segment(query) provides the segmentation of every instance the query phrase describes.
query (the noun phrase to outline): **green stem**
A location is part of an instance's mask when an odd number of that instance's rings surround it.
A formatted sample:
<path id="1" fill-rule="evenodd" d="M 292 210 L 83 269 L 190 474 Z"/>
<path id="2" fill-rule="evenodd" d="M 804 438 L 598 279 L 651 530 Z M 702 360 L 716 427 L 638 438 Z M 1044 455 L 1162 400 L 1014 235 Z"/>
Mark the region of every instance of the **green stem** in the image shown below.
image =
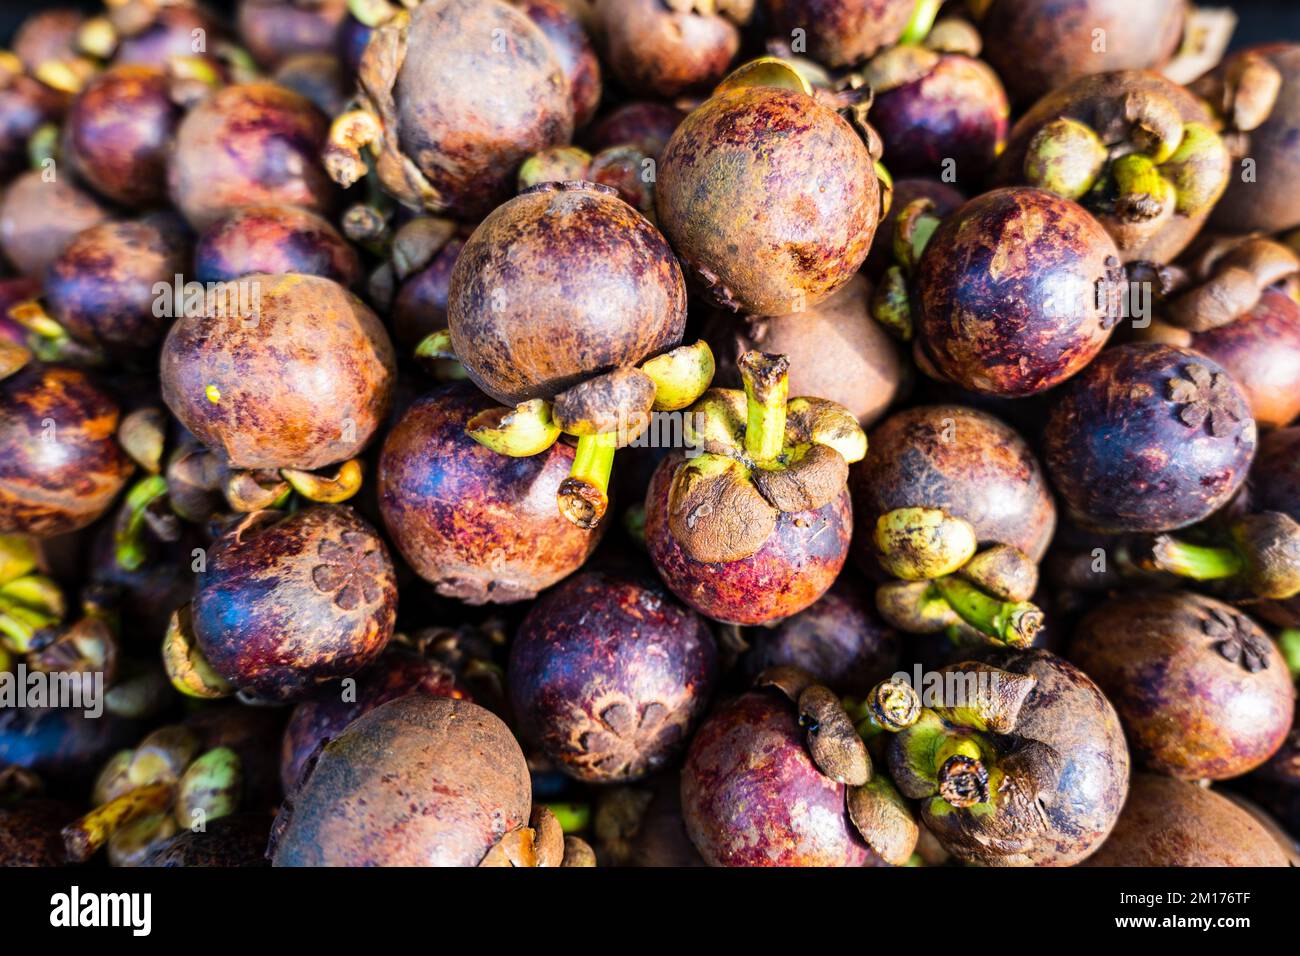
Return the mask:
<path id="1" fill-rule="evenodd" d="M 1179 540 L 1167 535 L 1162 535 L 1154 542 L 1153 553 L 1157 566 L 1163 571 L 1198 581 L 1220 580 L 1237 576 L 1245 570 L 1245 562 L 1235 551 L 1224 547 L 1199 545 Z"/>
<path id="2" fill-rule="evenodd" d="M 917 0 L 912 16 L 899 39 L 899 43 L 903 45 L 920 45 L 930 33 L 944 0 Z"/>
<path id="3" fill-rule="evenodd" d="M 574 460 L 569 476 L 562 482 L 558 494 L 560 510 L 572 523 L 585 530 L 591 530 L 597 526 L 608 508 L 608 486 L 618 439 L 615 433 L 579 436 Z"/>
<path id="4" fill-rule="evenodd" d="M 738 362 L 747 401 L 747 423 L 745 437 L 745 451 L 759 463 L 772 462 L 779 458 L 784 448 L 788 399 L 788 379 L 789 361 L 786 356 L 751 351 L 744 354 Z"/>
<path id="5" fill-rule="evenodd" d="M 934 581 L 935 585 L 944 598 L 965 623 L 998 642 L 1018 647 L 1029 646 L 1043 624 L 1043 614 L 1037 606 L 1029 602 L 1007 602 L 989 595 L 972 584 L 957 577 L 945 577 Z"/>
<path id="6" fill-rule="evenodd" d="M 129 491 L 115 533 L 115 556 L 118 563 L 124 570 L 133 571 L 141 567 L 148 557 L 143 535 L 146 511 L 153 503 L 166 495 L 168 490 L 166 478 L 161 475 L 151 475 L 138 483 Z"/>

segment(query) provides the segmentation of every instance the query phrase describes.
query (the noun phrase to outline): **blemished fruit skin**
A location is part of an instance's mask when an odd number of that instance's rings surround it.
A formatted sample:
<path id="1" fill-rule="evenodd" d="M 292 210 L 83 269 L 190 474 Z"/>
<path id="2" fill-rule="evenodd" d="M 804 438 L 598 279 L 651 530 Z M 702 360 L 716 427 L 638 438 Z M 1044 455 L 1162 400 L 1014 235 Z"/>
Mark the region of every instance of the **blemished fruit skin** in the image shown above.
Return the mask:
<path id="1" fill-rule="evenodd" d="M 767 0 L 763 5 L 771 20 L 772 34 L 788 38 L 800 29 L 808 44 L 808 54 L 818 61 L 832 67 L 851 66 L 896 43 L 906 28 L 915 8 L 914 0 Z"/>
<path id="2" fill-rule="evenodd" d="M 1288 867 L 1288 858 L 1273 836 L 1247 812 L 1220 794 L 1192 783 L 1153 774 L 1135 773 L 1124 810 L 1106 842 L 1081 865 L 1092 867 Z"/>
<path id="3" fill-rule="evenodd" d="M 356 251 L 326 219 L 308 210 L 292 206 L 252 206 L 241 208 L 216 221 L 198 237 L 194 255 L 196 281 L 205 283 L 229 281 L 251 274 L 308 274 L 328 278 L 346 287 L 355 287 L 361 276 L 361 263 Z"/>
<path id="4" fill-rule="evenodd" d="M 659 164 L 655 195 L 658 222 L 694 281 L 719 306 L 758 316 L 785 315 L 825 300 L 855 274 L 868 253 L 881 213 L 880 189 L 872 158 L 860 134 L 839 114 L 798 91 L 765 87 L 744 87 L 713 96 L 687 116 L 672 135 Z"/>
<path id="5" fill-rule="evenodd" d="M 606 62 L 624 88 L 641 95 L 652 95 L 668 100 L 693 91 L 705 91 L 722 79 L 739 49 L 741 37 L 737 27 L 724 16 L 675 11 L 660 0 L 597 0 L 595 16 L 602 39 Z"/>
<path id="6" fill-rule="evenodd" d="M 656 469 L 646 496 L 646 540 L 653 563 L 666 584 L 683 602 L 715 621 L 753 626 L 785 618 L 810 606 L 831 587 L 846 561 L 853 528 L 852 508 L 847 490 L 818 510 L 779 514 L 774 531 L 756 553 L 736 561 L 703 563 L 690 559 L 673 536 L 668 524 L 669 495 L 674 471 L 681 461 L 680 454 L 669 454 Z"/>
<path id="7" fill-rule="evenodd" d="M 711 866 L 827 866 L 850 867 L 867 866 L 873 854 L 853 827 L 845 808 L 845 786 L 824 775 L 812 761 L 796 712 L 789 701 L 770 691 L 749 692 L 718 707 L 693 737 L 682 773 L 681 790 L 683 816 L 689 836 L 705 861 Z"/>
<path id="8" fill-rule="evenodd" d="M 559 441 L 542 454 L 523 458 L 505 457 L 475 442 L 465 432 L 466 423 L 479 412 L 495 407 L 495 403 L 466 383 L 442 388 L 415 402 L 389 431 L 381 452 L 377 476 L 381 514 L 392 541 L 413 570 L 444 595 L 473 603 L 508 603 L 528 599 L 577 570 L 597 546 L 607 522 L 594 531 L 583 531 L 563 516 L 556 506 L 556 493 L 573 465 L 574 447 Z"/>
<path id="9" fill-rule="evenodd" d="M 452 271 L 447 318 L 455 350 L 472 380 L 485 392 L 509 406 L 537 397 L 549 398 L 599 373 L 634 365 L 681 342 L 686 320 L 686 289 L 680 267 L 665 239 L 649 221 L 617 197 L 615 190 L 590 183 L 545 183 L 530 189 L 497 208 L 469 237 Z"/>
<path id="10" fill-rule="evenodd" d="M 531 809 L 531 783 L 524 754 L 507 726 L 491 712 L 466 701 L 410 695 L 385 704 L 361 717 L 323 748 L 313 769 L 277 820 L 270 850 L 273 866 L 477 866 L 504 834 L 528 822 Z"/>
<path id="11" fill-rule="evenodd" d="M 591 784 L 637 780 L 663 767 L 681 751 L 712 696 L 718 668 L 716 647 L 704 619 L 678 603 L 654 580 L 586 572 L 571 578 L 543 597 L 530 610 L 512 644 L 506 678 L 519 727 L 567 774 Z"/>

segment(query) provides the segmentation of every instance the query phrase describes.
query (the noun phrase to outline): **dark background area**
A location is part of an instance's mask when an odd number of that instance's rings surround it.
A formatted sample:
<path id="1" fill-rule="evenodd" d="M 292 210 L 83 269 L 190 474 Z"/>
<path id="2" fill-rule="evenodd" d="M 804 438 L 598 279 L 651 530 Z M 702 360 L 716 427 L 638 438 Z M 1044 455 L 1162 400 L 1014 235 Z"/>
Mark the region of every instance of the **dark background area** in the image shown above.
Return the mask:
<path id="1" fill-rule="evenodd" d="M 1240 0 L 1234 3 L 1217 3 L 1213 0 L 1201 0 L 1207 6 L 1224 5 L 1235 6 L 1242 18 L 1234 42 L 1235 46 L 1268 41 L 1288 39 L 1300 39 L 1300 5 L 1293 0 Z M 89 10 L 101 8 L 103 4 L 88 0 L 0 0 L 0 38 L 7 44 L 18 24 L 33 11 L 50 7 L 78 7 Z M 234 6 L 234 0 L 223 0 L 209 4 L 212 8 L 228 10 Z M 1133 0 L 1135 4 L 1145 0 Z"/>

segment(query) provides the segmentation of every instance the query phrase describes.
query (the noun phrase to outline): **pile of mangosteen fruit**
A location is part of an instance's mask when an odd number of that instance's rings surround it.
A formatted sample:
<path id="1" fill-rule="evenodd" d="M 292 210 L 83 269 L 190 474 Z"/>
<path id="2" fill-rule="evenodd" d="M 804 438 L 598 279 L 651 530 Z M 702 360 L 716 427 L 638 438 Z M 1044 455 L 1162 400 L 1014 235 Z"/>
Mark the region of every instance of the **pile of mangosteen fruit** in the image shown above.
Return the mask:
<path id="1" fill-rule="evenodd" d="M 0 52 L 0 865 L 229 866 L 1288 866 L 1300 851 L 1300 42 L 1231 47 L 1232 16 L 1174 0 L 350 0 L 109 0 L 101 9 L 33 11 Z M 94 690 L 88 701 L 30 692 L 72 683 Z"/>

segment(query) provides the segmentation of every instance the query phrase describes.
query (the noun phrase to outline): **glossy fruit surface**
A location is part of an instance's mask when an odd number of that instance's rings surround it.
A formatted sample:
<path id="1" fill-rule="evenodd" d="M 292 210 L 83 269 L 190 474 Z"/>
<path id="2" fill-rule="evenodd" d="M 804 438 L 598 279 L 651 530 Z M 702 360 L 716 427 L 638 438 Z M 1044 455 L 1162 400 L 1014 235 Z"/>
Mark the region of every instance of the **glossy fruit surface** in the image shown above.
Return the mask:
<path id="1" fill-rule="evenodd" d="M 19 533 L 45 537 L 69 532 L 87 526 L 107 510 L 131 473 L 132 463 L 117 443 L 115 435 L 119 419 L 119 405 L 83 373 L 67 367 L 31 365 L 0 382 L 0 533 Z"/>
<path id="2" fill-rule="evenodd" d="M 821 302 L 851 278 L 866 257 L 881 211 L 880 193 L 872 158 L 862 138 L 843 117 L 799 91 L 770 87 L 740 87 L 712 97 L 685 118 L 667 145 L 657 173 L 656 206 L 660 226 L 696 281 L 718 305 L 756 315 L 784 315 Z"/>
<path id="3" fill-rule="evenodd" d="M 193 607 L 193 627 L 200 649 L 215 670 L 236 687 L 269 699 L 298 699 L 319 683 L 353 674 L 379 656 L 392 634 L 396 616 L 397 588 L 392 564 L 382 538 L 349 508 L 331 505 L 311 507 L 285 518 L 275 511 L 250 515 L 209 549 L 206 570 L 199 574 Z"/>
<path id="4" fill-rule="evenodd" d="M 572 578 L 540 599 L 531 609 L 513 643 L 507 673 L 513 708 L 523 733 L 539 743 L 544 752 L 568 774 L 590 783 L 632 781 L 660 769 L 683 748 L 712 694 L 717 672 L 716 648 L 703 618 L 678 604 L 657 582 L 588 571 Z"/>
<path id="5" fill-rule="evenodd" d="M 360 718 L 324 748 L 313 770 L 278 822 L 271 852 L 275 866 L 476 866 L 506 833 L 529 822 L 532 789 L 523 753 L 503 721 L 484 709 L 466 701 L 411 695 L 383 705 Z"/>
<path id="6" fill-rule="evenodd" d="M 854 524 L 847 490 L 818 510 L 778 514 L 775 529 L 759 550 L 744 559 L 722 562 L 702 563 L 689 558 L 668 528 L 669 492 L 680 455 L 671 453 L 657 468 L 646 496 L 646 542 L 656 568 L 671 590 L 687 604 L 713 620 L 756 626 L 786 617 L 807 608 L 827 591 L 845 563 Z"/>
<path id="7" fill-rule="evenodd" d="M 473 603 L 518 601 L 530 598 L 578 569 L 598 543 L 600 534 L 582 531 L 555 508 L 555 495 L 573 464 L 574 448 L 559 441 L 542 454 L 519 459 L 500 455 L 477 443 L 464 432 L 470 418 L 495 404 L 467 384 L 445 387 L 415 402 L 388 433 L 380 460 L 378 478 L 381 511 L 393 542 L 413 569 L 443 594 Z"/>
<path id="8" fill-rule="evenodd" d="M 292 206 L 246 206 L 215 221 L 199 235 L 195 250 L 195 279 L 200 282 L 222 282 L 257 273 L 272 274 L 296 273 L 325 277 L 349 288 L 357 283 L 362 272 L 358 254 L 326 219 L 308 210 Z"/>
<path id="9" fill-rule="evenodd" d="M 1113 701 L 1123 721 L 1137 762 L 1155 772 L 1190 780 L 1231 778 L 1259 766 L 1280 747 L 1292 725 L 1295 691 L 1281 656 L 1267 634 L 1245 615 L 1220 601 L 1186 592 L 1125 596 L 1089 614 L 1074 634 L 1070 656 L 1093 677 Z"/>
<path id="10" fill-rule="evenodd" d="M 598 373 L 630 365 L 679 344 L 685 327 L 686 293 L 680 267 L 662 236 L 645 218 L 621 201 L 611 189 L 590 184 L 545 183 L 501 205 L 473 232 L 452 272 L 447 319 L 456 351 L 473 381 L 494 398 L 511 405 L 536 397 L 548 398 Z"/>
<path id="11" fill-rule="evenodd" d="M 998 189 L 967 203 L 942 222 L 927 246 L 916 274 L 917 333 L 926 355 L 943 375 L 966 390 L 1006 397 L 1022 397 L 1042 392 L 1074 376 L 1105 346 L 1115 322 L 1106 312 L 1106 300 L 1097 290 L 1119 285 L 1123 278 L 1116 246 L 1099 223 L 1080 206 L 1038 189 Z"/>
<path id="12" fill-rule="evenodd" d="M 202 315 L 187 315 L 176 322 L 164 343 L 161 368 L 163 398 L 173 413 L 203 444 L 220 453 L 233 467 L 317 469 L 348 459 L 364 448 L 387 414 L 396 372 L 394 351 L 383 326 L 367 306 L 337 283 L 321 277 L 290 274 L 277 276 L 250 275 L 237 284 L 254 306 L 246 317 L 234 302 L 211 300 Z"/>
<path id="13" fill-rule="evenodd" d="M 1270 289 L 1264 292 L 1255 308 L 1235 322 L 1193 336 L 1191 348 L 1209 357 L 1225 368 L 1239 384 L 1249 403 L 1253 417 L 1261 427 L 1282 427 L 1300 417 L 1300 305 L 1282 292 Z"/>
<path id="14" fill-rule="evenodd" d="M 1044 437 L 1047 468 L 1073 519 L 1084 528 L 1111 533 L 1174 530 L 1200 521 L 1227 503 L 1245 479 L 1256 448 L 1257 429 L 1241 389 L 1219 365 L 1196 353 L 1164 345 L 1128 344 L 1105 351 L 1063 394 L 1053 409 Z"/>

